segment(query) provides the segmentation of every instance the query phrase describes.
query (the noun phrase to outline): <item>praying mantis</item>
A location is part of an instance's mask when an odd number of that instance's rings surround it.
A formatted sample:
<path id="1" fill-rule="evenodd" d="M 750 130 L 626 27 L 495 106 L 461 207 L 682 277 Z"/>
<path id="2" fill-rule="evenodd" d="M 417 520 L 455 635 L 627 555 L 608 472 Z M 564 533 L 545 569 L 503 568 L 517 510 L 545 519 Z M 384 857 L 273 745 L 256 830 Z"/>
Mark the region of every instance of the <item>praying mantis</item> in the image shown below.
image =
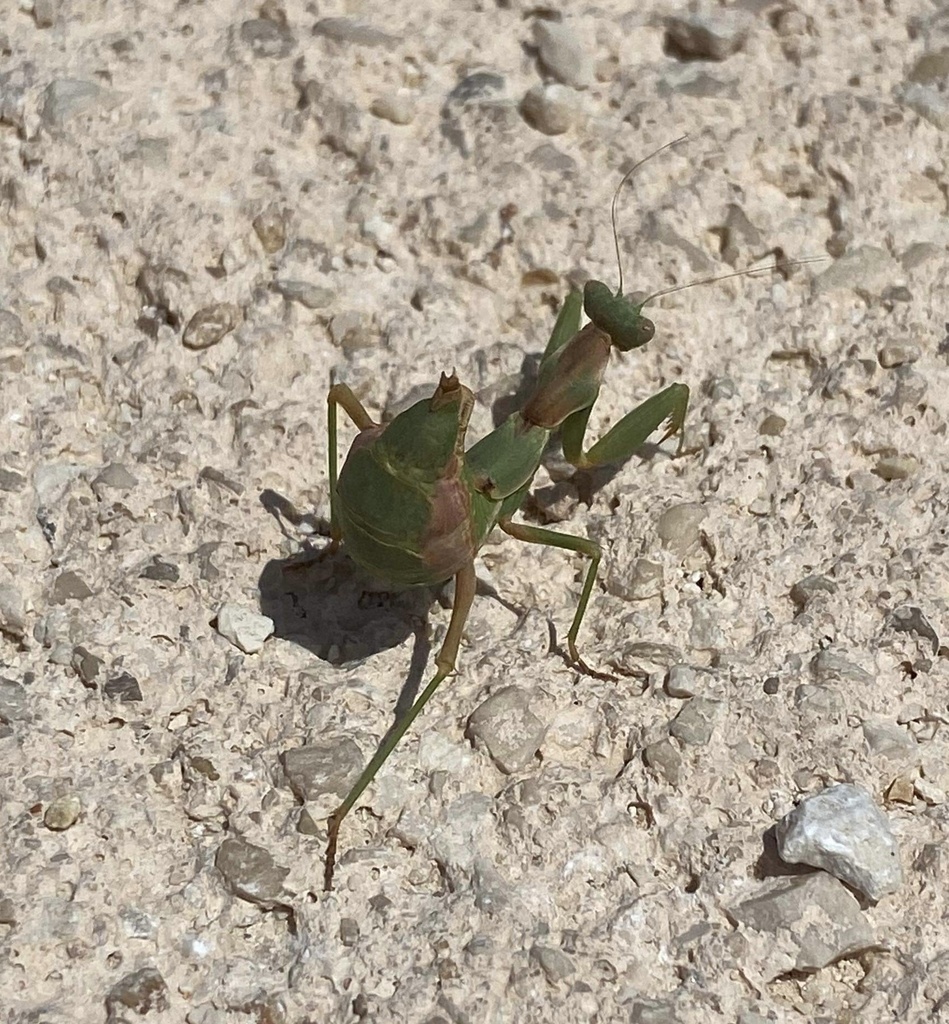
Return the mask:
<path id="1" fill-rule="evenodd" d="M 588 281 L 582 293 L 573 291 L 564 303 L 542 357 L 536 384 L 524 407 L 466 451 L 466 433 L 474 402 L 473 393 L 453 374 L 443 374 L 431 398 L 418 402 L 385 425 L 375 423 L 347 384 L 333 383 L 328 393 L 328 427 L 331 540 L 327 552 L 343 546 L 353 560 L 376 577 L 400 586 L 434 585 L 454 577 L 454 603 L 447 632 L 435 660 L 436 672 L 412 705 L 399 717 L 341 804 L 329 818 L 323 890 L 332 891 L 339 831 L 344 819 L 445 678 L 454 671 L 462 635 L 476 593 L 475 557 L 495 525 L 514 539 L 583 554 L 589 561 L 574 616 L 566 638 L 568 658 L 580 670 L 589 671 L 578 654 L 577 637 L 592 593 L 602 555 L 600 547 L 589 539 L 513 521 L 527 494 L 551 434 L 559 428 L 565 459 L 578 468 L 593 468 L 628 459 L 662 423 L 669 422 L 662 441 L 678 433 L 680 451 L 690 389 L 683 383 L 672 383 L 621 418 L 601 439 L 584 451 L 585 432 L 613 347 L 624 353 L 648 344 L 655 334 L 654 324 L 641 312 L 650 301 L 690 285 L 667 288 L 633 304 L 623 293 L 622 268 L 616 224 L 616 200 L 625 182 L 647 159 L 684 140 L 678 139 L 646 156 L 624 175 L 612 199 L 612 224 L 621 281 L 615 294 L 601 281 Z M 342 408 L 359 430 L 340 472 L 337 466 L 337 409 Z M 590 322 L 580 328 L 581 306 Z"/>

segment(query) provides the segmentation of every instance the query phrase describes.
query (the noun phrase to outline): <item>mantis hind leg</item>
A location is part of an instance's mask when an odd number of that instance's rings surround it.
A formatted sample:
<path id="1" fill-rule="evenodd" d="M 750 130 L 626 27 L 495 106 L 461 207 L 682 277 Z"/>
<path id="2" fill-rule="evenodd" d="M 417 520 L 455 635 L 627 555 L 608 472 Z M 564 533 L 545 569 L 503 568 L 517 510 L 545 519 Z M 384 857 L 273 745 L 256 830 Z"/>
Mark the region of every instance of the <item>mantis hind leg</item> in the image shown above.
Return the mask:
<path id="1" fill-rule="evenodd" d="M 342 822 L 444 679 L 454 670 L 463 630 L 475 595 L 476 583 L 475 569 L 473 561 L 463 567 L 455 577 L 455 592 L 453 609 L 445 639 L 436 658 L 437 671 L 422 693 L 405 713 L 397 720 L 384 738 L 382 743 L 345 798 L 329 819 L 324 875 L 324 891 L 332 891 L 339 831 Z"/>
<path id="2" fill-rule="evenodd" d="M 679 433 L 679 451 L 682 445 L 684 421 L 689 401 L 689 387 L 676 382 L 648 399 L 625 416 L 585 453 L 582 444 L 592 408 L 582 409 L 568 417 L 562 425 L 562 442 L 565 459 L 579 468 L 592 468 L 628 459 L 664 421 L 670 421 L 662 442 L 675 433 Z"/>
<path id="3" fill-rule="evenodd" d="M 577 552 L 586 556 L 590 560 L 573 620 L 567 635 L 567 649 L 572 662 L 589 674 L 598 675 L 586 666 L 578 654 L 576 642 L 580 627 L 589 602 L 602 554 L 599 546 L 591 540 L 538 527 L 512 522 L 508 519 L 500 519 L 497 525 L 506 533 L 516 539 L 529 543 L 540 544 Z"/>

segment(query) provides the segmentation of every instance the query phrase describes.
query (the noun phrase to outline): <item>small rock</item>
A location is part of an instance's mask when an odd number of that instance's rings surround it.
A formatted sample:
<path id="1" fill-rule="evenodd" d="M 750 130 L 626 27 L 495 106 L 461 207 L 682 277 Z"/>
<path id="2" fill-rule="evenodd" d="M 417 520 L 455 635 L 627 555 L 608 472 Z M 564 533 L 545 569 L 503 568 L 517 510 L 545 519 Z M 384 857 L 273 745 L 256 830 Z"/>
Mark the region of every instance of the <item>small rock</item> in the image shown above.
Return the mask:
<path id="1" fill-rule="evenodd" d="M 782 416 L 775 414 L 768 414 L 758 427 L 759 434 L 765 436 L 772 436 L 776 437 L 782 435 L 787 426 L 787 420 Z"/>
<path id="2" fill-rule="evenodd" d="M 56 831 L 63 831 L 71 827 L 78 820 L 82 807 L 80 799 L 74 795 L 69 795 L 54 799 L 47 807 L 44 814 L 44 823 L 49 830 Z"/>
<path id="3" fill-rule="evenodd" d="M 468 737 L 477 745 L 483 745 L 500 770 L 507 775 L 524 768 L 532 759 L 543 741 L 547 727 L 530 709 L 530 692 L 514 685 L 502 689 L 490 696 L 473 712 L 468 721 Z"/>
<path id="4" fill-rule="evenodd" d="M 281 250 L 285 246 L 287 228 L 285 215 L 276 204 L 272 203 L 252 220 L 252 225 L 264 251 L 268 254 L 272 254 Z"/>
<path id="5" fill-rule="evenodd" d="M 0 722 L 9 725 L 16 721 L 28 721 L 33 717 L 30 709 L 29 692 L 23 685 L 15 680 L 3 678 L 0 682 Z"/>
<path id="6" fill-rule="evenodd" d="M 521 114 L 529 125 L 544 134 L 551 136 L 565 133 L 574 125 L 578 108 L 576 92 L 567 86 L 557 83 L 536 85 L 527 92 L 521 104 Z"/>
<path id="7" fill-rule="evenodd" d="M 911 344 L 893 344 L 882 347 L 878 355 L 878 360 L 881 366 L 888 369 L 916 362 L 921 358 L 921 352 L 918 346 Z"/>
<path id="8" fill-rule="evenodd" d="M 901 267 L 897 262 L 886 250 L 871 246 L 863 246 L 841 256 L 826 270 L 814 279 L 813 287 L 816 293 L 821 294 L 840 289 L 858 289 L 878 295 L 893 282 L 893 278 L 901 276 Z"/>
<path id="9" fill-rule="evenodd" d="M 533 23 L 533 33 L 541 61 L 546 71 L 562 84 L 577 89 L 586 89 L 596 83 L 594 61 L 588 49 L 588 35 L 572 22 L 559 23 L 539 20 Z"/>
<path id="10" fill-rule="evenodd" d="M 250 654 L 259 652 L 267 639 L 274 631 L 274 621 L 270 618 L 233 603 L 226 603 L 217 611 L 216 628 L 219 633 L 245 653 Z"/>
<path id="11" fill-rule="evenodd" d="M 917 83 L 911 83 L 896 90 L 896 95 L 917 114 L 942 131 L 949 131 L 949 102 L 941 91 L 934 86 Z"/>
<path id="12" fill-rule="evenodd" d="M 157 554 L 152 560 L 151 564 L 145 567 L 139 575 L 142 578 L 158 582 L 174 583 L 180 579 L 180 571 L 177 565 L 165 561 Z"/>
<path id="13" fill-rule="evenodd" d="M 103 660 L 92 654 L 82 646 L 76 646 L 73 651 L 72 664 L 84 685 L 89 688 L 95 688 L 97 684 L 96 680 L 103 664 Z"/>
<path id="14" fill-rule="evenodd" d="M 318 20 L 312 29 L 313 35 L 320 36 L 340 42 L 364 46 L 392 48 L 400 43 L 400 37 L 389 34 L 370 25 L 345 17 L 331 17 Z"/>
<path id="15" fill-rule="evenodd" d="M 865 721 L 862 726 L 865 739 L 870 750 L 874 754 L 892 759 L 898 759 L 910 756 L 915 752 L 917 744 L 915 739 L 910 731 L 894 722 L 884 721 Z"/>
<path id="16" fill-rule="evenodd" d="M 915 790 L 914 785 L 914 779 L 909 776 L 904 774 L 896 777 L 891 783 L 887 790 L 885 795 L 888 802 L 896 802 L 911 805 L 914 801 Z"/>
<path id="17" fill-rule="evenodd" d="M 45 124 L 52 128 L 61 128 L 70 120 L 77 116 L 94 111 L 99 105 L 104 92 L 95 82 L 66 78 L 52 81 L 44 91 L 41 117 Z"/>
<path id="18" fill-rule="evenodd" d="M 935 630 L 921 609 L 915 606 L 907 605 L 895 609 L 889 618 L 888 625 L 895 631 L 913 634 L 931 643 L 933 655 L 937 654 L 940 646 L 939 638 Z"/>
<path id="19" fill-rule="evenodd" d="M 670 739 L 663 739 L 647 745 L 643 751 L 643 757 L 646 765 L 654 770 L 664 778 L 672 785 L 677 785 L 680 781 L 683 759 L 679 751 Z"/>
<path id="20" fill-rule="evenodd" d="M 292 790 L 299 800 L 306 802 L 328 794 L 341 798 L 345 797 L 356 780 L 364 765 L 364 757 L 358 745 L 348 737 L 308 744 L 285 751 L 281 756 L 281 761 Z"/>
<path id="21" fill-rule="evenodd" d="M 743 48 L 747 37 L 747 29 L 743 20 L 722 16 L 713 18 L 697 15 L 689 18 L 669 17 L 665 23 L 666 29 L 665 46 L 667 51 L 681 60 L 702 60 L 723 61 Z"/>
<path id="22" fill-rule="evenodd" d="M 67 600 L 84 600 L 92 596 L 93 592 L 77 573 L 71 571 L 67 571 L 60 574 L 54 582 L 49 602 L 54 605 L 64 604 Z"/>
<path id="23" fill-rule="evenodd" d="M 215 858 L 215 866 L 222 875 L 229 890 L 236 896 L 267 909 L 276 905 L 283 892 L 283 882 L 291 871 L 276 864 L 267 850 L 238 838 L 228 838 L 221 844 Z"/>
<path id="24" fill-rule="evenodd" d="M 12 470 L 0 469 L 0 491 L 4 491 L 10 493 L 17 493 L 23 490 L 26 485 L 26 478 L 22 475 Z M 3 335 L 2 323 L 0 323 L 0 339 Z"/>
<path id="25" fill-rule="evenodd" d="M 759 934 L 761 949 L 751 951 L 745 956 L 755 961 L 767 982 L 791 971 L 814 972 L 838 960 L 871 948 L 874 944 L 873 933 L 855 897 L 837 880 L 823 872 L 789 881 L 779 880 L 767 887 L 764 893 L 746 901 L 728 912 L 735 922 Z"/>
<path id="26" fill-rule="evenodd" d="M 536 944 L 530 949 L 530 958 L 543 972 L 549 983 L 554 984 L 563 981 L 575 973 L 575 967 L 570 957 L 558 948 Z"/>
<path id="27" fill-rule="evenodd" d="M 158 970 L 154 968 L 144 968 L 125 976 L 111 988 L 105 1000 L 108 1023 L 128 1021 L 128 1015 L 123 1010 L 132 1010 L 140 1016 L 144 1016 L 155 1010 L 160 1013 L 169 1009 L 167 984 Z"/>
<path id="28" fill-rule="evenodd" d="M 288 301 L 294 301 L 310 309 L 322 309 L 332 304 L 335 298 L 335 293 L 332 289 L 301 280 L 278 280 L 274 281 L 273 288 Z"/>
<path id="29" fill-rule="evenodd" d="M 373 100 L 370 106 L 370 111 L 374 116 L 397 125 L 408 125 L 414 120 L 415 114 L 414 104 L 409 96 L 403 93 L 396 93 L 391 95 L 380 96 Z"/>
<path id="30" fill-rule="evenodd" d="M 185 347 L 194 350 L 202 350 L 217 344 L 229 333 L 239 326 L 243 319 L 243 312 L 237 304 L 221 302 L 204 307 L 193 315 L 185 328 L 182 341 Z"/>
<path id="31" fill-rule="evenodd" d="M 905 480 L 916 474 L 920 467 L 920 463 L 914 456 L 882 456 L 871 470 L 873 474 L 888 482 Z"/>
<path id="32" fill-rule="evenodd" d="M 724 710 L 724 702 L 702 697 L 694 697 L 689 700 L 668 726 L 670 735 L 687 745 L 696 746 L 703 746 L 708 744 L 712 736 L 715 726 L 720 719 Z"/>
<path id="33" fill-rule="evenodd" d="M 786 863 L 803 863 L 827 871 L 875 901 L 897 890 L 902 883 L 902 871 L 898 847 L 886 819 L 865 790 L 852 784 L 839 784 L 805 799 L 776 825 L 778 852 Z"/>
<path id="34" fill-rule="evenodd" d="M 665 548 L 682 558 L 700 539 L 701 533 L 699 527 L 706 517 L 706 510 L 698 503 L 684 503 L 670 508 L 659 517 L 656 528 L 660 540 Z"/>
<path id="35" fill-rule="evenodd" d="M 804 578 L 792 585 L 789 596 L 794 604 L 800 609 L 806 608 L 811 601 L 822 594 L 832 596 L 837 593 L 838 587 L 834 581 L 824 576 L 812 575 Z"/>
<path id="36" fill-rule="evenodd" d="M 945 803 L 947 798 L 946 792 L 939 786 L 924 777 L 919 777 L 914 782 L 914 793 L 930 806 L 939 806 Z"/>
<path id="37" fill-rule="evenodd" d="M 138 485 L 138 480 L 122 463 L 109 463 L 92 481 L 92 487 L 101 487 L 122 490 L 130 490 Z"/>
<path id="38" fill-rule="evenodd" d="M 117 700 L 124 703 L 139 702 L 143 700 L 143 695 L 138 681 L 130 672 L 124 672 L 108 680 L 103 689 L 104 695 L 110 699 Z"/>
<path id="39" fill-rule="evenodd" d="M 240 29 L 240 39 L 251 51 L 254 57 L 279 59 L 288 56 L 292 51 L 296 43 L 295 38 L 287 23 L 265 18 L 258 18 L 243 22 Z"/>
<path id="40" fill-rule="evenodd" d="M 22 637 L 26 634 L 28 626 L 27 607 L 19 588 L 12 582 L 1 582 L 0 587 L 0 633 L 5 633 L 14 637 Z"/>

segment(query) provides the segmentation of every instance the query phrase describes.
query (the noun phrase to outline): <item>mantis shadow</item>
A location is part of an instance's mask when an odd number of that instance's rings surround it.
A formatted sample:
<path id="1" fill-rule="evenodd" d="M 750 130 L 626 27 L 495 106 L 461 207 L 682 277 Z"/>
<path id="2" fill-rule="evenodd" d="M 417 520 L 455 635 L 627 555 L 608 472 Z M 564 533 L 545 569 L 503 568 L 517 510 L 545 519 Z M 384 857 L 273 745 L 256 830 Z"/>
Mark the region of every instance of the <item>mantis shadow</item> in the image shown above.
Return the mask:
<path id="1" fill-rule="evenodd" d="M 341 550 L 330 554 L 307 543 L 298 555 L 268 561 L 259 578 L 260 610 L 274 621 L 274 635 L 300 645 L 324 662 L 340 666 L 359 661 L 403 643 L 408 637 L 415 637 L 407 679 L 398 703 L 397 712 L 410 704 L 419 689 L 431 651 L 427 627 L 428 612 L 439 588 L 427 587 L 393 590 L 363 571 Z M 299 541 L 300 534 L 287 526 L 306 525 L 313 534 L 329 536 L 329 522 L 310 513 L 302 517 L 286 499 L 270 490 L 261 493 L 261 503 L 277 520 L 285 536 Z"/>

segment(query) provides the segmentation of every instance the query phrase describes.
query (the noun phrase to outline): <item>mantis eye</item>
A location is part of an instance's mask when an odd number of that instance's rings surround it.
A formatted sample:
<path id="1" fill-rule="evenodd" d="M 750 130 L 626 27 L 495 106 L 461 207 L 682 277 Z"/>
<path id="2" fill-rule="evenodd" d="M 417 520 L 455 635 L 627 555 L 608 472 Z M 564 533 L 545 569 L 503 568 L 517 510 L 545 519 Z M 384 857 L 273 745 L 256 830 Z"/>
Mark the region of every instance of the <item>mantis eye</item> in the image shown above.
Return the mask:
<path id="1" fill-rule="evenodd" d="M 629 351 L 647 344 L 653 337 L 655 333 L 655 327 L 653 322 L 644 316 L 637 315 L 634 321 L 620 334 L 611 336 L 614 345 L 622 351 Z"/>

